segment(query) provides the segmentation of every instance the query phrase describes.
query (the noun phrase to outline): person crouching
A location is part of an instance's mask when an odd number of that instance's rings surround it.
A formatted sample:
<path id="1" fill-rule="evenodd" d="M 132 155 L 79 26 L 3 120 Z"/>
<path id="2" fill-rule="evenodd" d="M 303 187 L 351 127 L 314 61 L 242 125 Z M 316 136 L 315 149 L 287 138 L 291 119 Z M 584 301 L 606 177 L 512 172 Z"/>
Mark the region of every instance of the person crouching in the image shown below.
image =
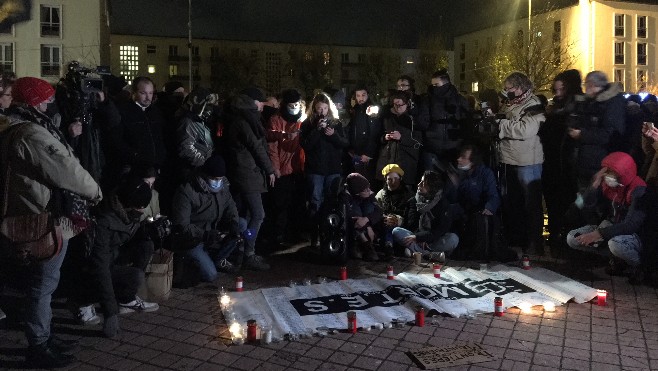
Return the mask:
<path id="1" fill-rule="evenodd" d="M 370 188 L 370 184 L 364 176 L 358 173 L 352 173 L 347 176 L 346 182 L 349 195 L 348 206 L 348 220 L 352 220 L 353 224 L 347 223 L 353 227 L 348 228 L 348 236 L 354 236 L 355 244 L 352 249 L 352 258 L 359 259 L 363 259 L 367 261 L 378 261 L 379 259 L 374 247 L 375 235 L 373 227 L 382 221 L 383 217 L 383 213 L 380 207 L 376 203 L 373 191 Z"/>

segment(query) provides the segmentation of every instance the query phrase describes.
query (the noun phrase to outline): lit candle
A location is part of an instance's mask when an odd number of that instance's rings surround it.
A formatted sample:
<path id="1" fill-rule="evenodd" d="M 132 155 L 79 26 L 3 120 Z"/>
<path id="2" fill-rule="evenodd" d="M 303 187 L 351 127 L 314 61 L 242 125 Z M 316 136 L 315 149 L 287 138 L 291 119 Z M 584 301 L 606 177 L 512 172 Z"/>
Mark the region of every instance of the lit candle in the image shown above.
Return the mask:
<path id="1" fill-rule="evenodd" d="M 550 301 L 546 301 L 543 305 L 544 311 L 547 312 L 554 312 L 555 310 L 555 303 L 554 303 Z"/>
<path id="2" fill-rule="evenodd" d="M 223 309 L 227 308 L 230 303 L 230 297 L 226 294 L 225 294 L 220 297 L 220 304 Z"/>
<path id="3" fill-rule="evenodd" d="M 242 326 L 241 326 L 237 321 L 232 323 L 229 327 L 229 331 L 231 334 L 231 339 L 234 345 L 241 345 L 245 342 L 243 330 Z"/>
<path id="4" fill-rule="evenodd" d="M 522 313 L 526 314 L 531 313 L 532 309 L 531 305 L 530 304 L 526 302 L 522 302 L 518 306 L 521 312 Z"/>
<path id="5" fill-rule="evenodd" d="M 597 304 L 600 306 L 606 306 L 607 304 L 607 292 L 608 291 L 599 289 L 598 291 L 597 289 Z"/>

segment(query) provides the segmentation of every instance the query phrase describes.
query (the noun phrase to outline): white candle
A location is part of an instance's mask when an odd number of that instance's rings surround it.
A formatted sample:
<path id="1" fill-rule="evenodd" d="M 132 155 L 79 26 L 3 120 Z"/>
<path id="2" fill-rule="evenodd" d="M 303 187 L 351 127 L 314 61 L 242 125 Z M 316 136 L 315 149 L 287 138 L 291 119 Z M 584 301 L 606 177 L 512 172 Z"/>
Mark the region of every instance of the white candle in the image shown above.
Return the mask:
<path id="1" fill-rule="evenodd" d="M 551 302 L 552 301 L 548 301 L 543 304 L 544 310 L 546 312 L 553 312 L 556 310 L 555 307 L 555 303 Z"/>
<path id="2" fill-rule="evenodd" d="M 530 304 L 526 302 L 522 302 L 518 306 L 521 312 L 522 313 L 526 314 L 531 313 L 532 309 L 531 305 Z"/>

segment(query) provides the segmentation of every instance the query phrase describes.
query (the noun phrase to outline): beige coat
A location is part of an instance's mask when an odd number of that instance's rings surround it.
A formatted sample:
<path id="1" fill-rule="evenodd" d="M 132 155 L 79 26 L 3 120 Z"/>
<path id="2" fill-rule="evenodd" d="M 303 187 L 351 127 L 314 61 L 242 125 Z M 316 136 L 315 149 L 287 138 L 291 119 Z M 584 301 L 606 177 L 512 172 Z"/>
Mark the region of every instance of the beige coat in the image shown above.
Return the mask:
<path id="1" fill-rule="evenodd" d="M 499 138 L 501 139 L 499 150 L 500 162 L 506 164 L 520 166 L 534 165 L 543 163 L 544 159 L 542 145 L 538 133 L 540 126 L 545 120 L 544 113 L 534 109 L 526 111 L 526 109 L 537 106 L 541 104 L 540 100 L 534 95 L 530 95 L 521 103 L 503 107 L 500 113 L 505 114 L 508 118 L 500 120 L 500 126 Z"/>
<path id="2" fill-rule="evenodd" d="M 0 132 L 3 136 L 8 128 L 14 125 L 21 125 L 13 129 L 18 131 L 9 133 L 15 140 L 11 142 L 3 141 L 3 145 L 8 145 L 8 155 L 11 166 L 11 173 L 8 182 L 9 192 L 7 208 L 7 215 L 14 216 L 43 213 L 51 197 L 53 187 L 65 189 L 77 194 L 86 199 L 96 202 L 102 200 L 102 194 L 99 186 L 87 171 L 82 167 L 69 146 L 65 146 L 59 141 L 45 128 L 35 123 L 21 123 L 5 116 L 0 116 Z"/>

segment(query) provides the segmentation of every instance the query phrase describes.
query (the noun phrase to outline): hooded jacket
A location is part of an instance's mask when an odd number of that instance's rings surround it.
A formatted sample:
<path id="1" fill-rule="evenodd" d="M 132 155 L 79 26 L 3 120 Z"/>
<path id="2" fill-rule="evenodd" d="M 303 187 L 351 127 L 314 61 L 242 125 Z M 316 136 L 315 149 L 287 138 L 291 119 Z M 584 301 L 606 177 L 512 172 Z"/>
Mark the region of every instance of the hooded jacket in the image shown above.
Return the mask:
<path id="1" fill-rule="evenodd" d="M 274 168 L 279 170 L 282 176 L 293 174 L 301 174 L 304 169 L 305 155 L 300 143 L 300 137 L 299 132 L 301 127 L 301 122 L 297 121 L 291 122 L 285 119 L 281 113 L 277 113 L 270 118 L 269 123 L 269 130 L 267 131 L 268 153 Z M 299 133 L 293 139 L 288 139 L 287 134 L 295 132 Z M 284 105 L 281 109 L 286 109 Z"/>
<path id="2" fill-rule="evenodd" d="M 206 124 L 197 116 L 190 112 L 186 112 L 180 119 L 177 131 L 178 157 L 183 161 L 185 165 L 196 168 L 202 166 L 211 155 L 214 147 L 213 140 L 210 130 Z"/>
<path id="3" fill-rule="evenodd" d="M 638 201 L 644 194 L 646 190 L 646 184 L 637 174 L 636 166 L 631 156 L 622 152 L 613 152 L 604 158 L 601 163 L 601 167 L 605 167 L 618 174 L 620 186 L 612 188 L 602 181 L 599 189 L 592 189 L 585 195 L 585 206 L 588 211 L 601 210 L 605 218 L 613 222 L 611 226 L 599 229 L 599 231 L 605 240 L 620 235 L 627 235 L 637 233 L 643 224 L 647 213 L 637 205 Z"/>
<path id="4" fill-rule="evenodd" d="M 99 186 L 74 156 L 72 148 L 58 140 L 44 127 L 36 123 L 25 121 L 21 118 L 4 116 L 0 115 L 0 137 L 2 137 L 2 151 L 6 151 L 11 169 L 8 181 L 9 196 L 7 200 L 7 215 L 14 216 L 42 213 L 46 211 L 52 195 L 55 188 L 65 189 L 93 202 L 99 202 L 102 198 L 102 193 Z M 12 140 L 6 140 L 10 134 Z"/>
<path id="5" fill-rule="evenodd" d="M 501 119 L 499 125 L 499 138 L 501 139 L 499 149 L 500 159 L 501 163 L 510 165 L 523 166 L 534 165 L 543 163 L 543 149 L 538 134 L 541 123 L 545 120 L 543 111 L 540 100 L 533 94 L 527 94 L 529 95 L 518 104 L 505 105 L 499 113 L 506 115 L 506 119 Z"/>
<path id="6" fill-rule="evenodd" d="M 267 191 L 266 175 L 274 174 L 273 166 L 267 152 L 267 143 L 264 129 L 260 120 L 260 113 L 252 98 L 242 94 L 234 97 L 230 102 L 228 115 L 229 123 L 225 129 L 225 135 L 226 150 L 225 155 L 227 166 L 228 176 L 237 191 L 243 193 L 250 193 L 254 192 L 263 193 Z"/>

